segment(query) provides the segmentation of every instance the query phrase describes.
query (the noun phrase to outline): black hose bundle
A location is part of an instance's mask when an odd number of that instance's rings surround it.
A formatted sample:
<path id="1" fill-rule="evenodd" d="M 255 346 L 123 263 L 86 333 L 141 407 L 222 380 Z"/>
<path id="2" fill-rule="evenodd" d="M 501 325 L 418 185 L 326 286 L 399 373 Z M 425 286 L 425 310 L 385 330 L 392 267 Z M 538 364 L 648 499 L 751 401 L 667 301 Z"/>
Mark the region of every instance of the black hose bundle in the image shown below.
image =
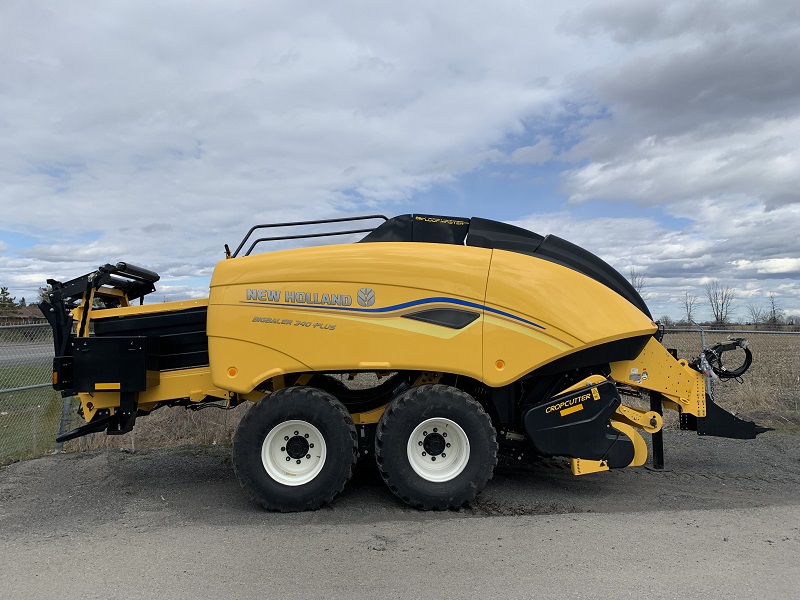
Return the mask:
<path id="1" fill-rule="evenodd" d="M 748 346 L 747 340 L 743 338 L 735 338 L 726 343 L 718 343 L 707 349 L 705 349 L 697 359 L 691 363 L 694 368 L 708 375 L 708 370 L 712 371 L 721 380 L 727 380 L 741 377 L 749 368 L 752 363 L 752 354 Z M 740 366 L 734 369 L 730 369 L 723 364 L 723 353 L 737 349 L 738 348 L 743 349 L 745 354 L 744 360 Z"/>

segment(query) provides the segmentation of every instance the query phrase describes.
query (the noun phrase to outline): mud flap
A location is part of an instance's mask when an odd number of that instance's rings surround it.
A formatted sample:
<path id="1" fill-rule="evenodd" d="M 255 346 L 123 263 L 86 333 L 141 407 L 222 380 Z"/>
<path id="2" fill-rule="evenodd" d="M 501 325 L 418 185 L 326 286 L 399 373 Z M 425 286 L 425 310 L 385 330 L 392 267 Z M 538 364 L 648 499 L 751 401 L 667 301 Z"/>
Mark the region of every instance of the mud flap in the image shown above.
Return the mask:
<path id="1" fill-rule="evenodd" d="M 680 429 L 697 431 L 698 435 L 705 436 L 725 437 L 735 439 L 755 439 L 757 435 L 773 429 L 759 426 L 753 422 L 743 420 L 730 413 L 718 405 L 707 395 L 706 400 L 706 417 L 696 417 L 690 414 L 680 413 Z"/>
<path id="2" fill-rule="evenodd" d="M 524 415 L 525 430 L 530 440 L 541 453 L 589 460 L 604 461 L 609 468 L 620 468 L 628 466 L 633 461 L 635 454 L 634 444 L 628 436 L 611 425 L 610 418 L 622 401 L 613 382 L 605 382 L 553 398 L 542 404 L 530 408 Z"/>

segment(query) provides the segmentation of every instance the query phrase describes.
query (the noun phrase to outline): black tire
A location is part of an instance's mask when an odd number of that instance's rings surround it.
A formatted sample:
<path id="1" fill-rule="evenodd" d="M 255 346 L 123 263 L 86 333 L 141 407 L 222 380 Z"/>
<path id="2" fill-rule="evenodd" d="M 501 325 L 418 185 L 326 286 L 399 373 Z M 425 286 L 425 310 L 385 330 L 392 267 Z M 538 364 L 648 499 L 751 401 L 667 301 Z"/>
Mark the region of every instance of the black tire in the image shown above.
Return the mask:
<path id="1" fill-rule="evenodd" d="M 233 461 L 236 474 L 243 488 L 266 509 L 284 512 L 314 510 L 331 501 L 342 490 L 352 475 L 357 456 L 357 437 L 352 418 L 342 404 L 329 393 L 309 387 L 292 387 L 279 390 L 262 399 L 249 410 L 241 421 L 233 440 Z M 283 466 L 284 454 L 287 464 Z"/>
<path id="2" fill-rule="evenodd" d="M 468 394 L 456 388 L 437 384 L 412 388 L 394 399 L 388 406 L 378 425 L 375 444 L 376 459 L 380 474 L 392 492 L 409 505 L 425 510 L 441 510 L 456 509 L 473 500 L 491 478 L 496 464 L 498 447 L 496 433 L 490 418 L 481 405 Z M 455 440 L 461 436 L 468 444 L 457 445 Z M 449 430 L 453 446 L 447 440 Z"/>

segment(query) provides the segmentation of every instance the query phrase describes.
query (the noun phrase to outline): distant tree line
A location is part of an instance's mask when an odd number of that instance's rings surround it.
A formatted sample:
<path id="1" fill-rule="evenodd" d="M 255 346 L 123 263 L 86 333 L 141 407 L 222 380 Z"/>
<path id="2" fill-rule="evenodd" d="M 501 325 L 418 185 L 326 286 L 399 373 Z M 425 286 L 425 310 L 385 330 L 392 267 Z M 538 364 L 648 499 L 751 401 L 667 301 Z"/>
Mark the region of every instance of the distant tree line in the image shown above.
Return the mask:
<path id="1" fill-rule="evenodd" d="M 704 288 L 704 296 L 712 316 L 711 321 L 706 324 L 721 328 L 734 323 L 733 311 L 737 296 L 733 288 L 715 279 L 707 283 Z M 780 329 L 786 326 L 795 326 L 799 324 L 797 317 L 786 317 L 776 298 L 775 293 L 770 293 L 766 305 L 752 303 L 747 306 L 747 318 L 744 324 L 751 325 L 756 328 L 771 329 Z M 686 291 L 681 300 L 681 317 L 678 321 L 668 315 L 664 315 L 658 319 L 665 327 L 672 327 L 683 324 L 687 325 L 696 324 L 696 315 L 700 299 L 697 295 Z M 634 289 L 642 295 L 645 287 L 645 279 L 641 273 L 632 267 L 629 272 L 629 280 Z"/>

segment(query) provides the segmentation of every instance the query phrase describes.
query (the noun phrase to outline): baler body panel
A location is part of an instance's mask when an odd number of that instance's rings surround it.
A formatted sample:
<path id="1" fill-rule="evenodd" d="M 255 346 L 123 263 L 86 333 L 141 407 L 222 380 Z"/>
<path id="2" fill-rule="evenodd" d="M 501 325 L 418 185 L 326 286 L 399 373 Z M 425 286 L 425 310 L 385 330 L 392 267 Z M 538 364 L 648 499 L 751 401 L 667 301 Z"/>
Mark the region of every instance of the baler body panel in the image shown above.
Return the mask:
<path id="1" fill-rule="evenodd" d="M 270 377 L 298 371 L 425 370 L 466 375 L 494 387 L 505 385 L 556 359 L 591 346 L 652 334 L 656 329 L 650 318 L 609 288 L 580 273 L 556 263 L 515 252 L 457 245 L 388 242 L 377 244 L 356 244 L 274 252 L 219 263 L 212 278 L 208 320 L 210 362 L 214 384 L 244 394 Z M 442 325 L 435 316 L 448 313 L 463 316 L 463 326 Z"/>
<path id="2" fill-rule="evenodd" d="M 577 351 L 624 339 L 652 335 L 656 330 L 655 323 L 631 303 L 604 285 L 580 273 L 553 262 L 513 252 L 494 249 L 486 294 L 486 313 L 484 325 L 484 382 L 494 387 L 510 383 L 546 364 Z M 615 359 L 609 356 L 605 362 Z"/>
<path id="3" fill-rule="evenodd" d="M 214 384 L 244 394 L 268 378 L 297 371 L 383 371 L 412 370 L 445 371 L 482 379 L 483 303 L 492 251 L 487 249 L 419 243 L 383 243 L 342 245 L 273 252 L 218 263 L 211 281 L 208 320 L 209 353 Z M 463 315 L 468 322 L 458 328 L 421 320 L 443 314 Z"/>

